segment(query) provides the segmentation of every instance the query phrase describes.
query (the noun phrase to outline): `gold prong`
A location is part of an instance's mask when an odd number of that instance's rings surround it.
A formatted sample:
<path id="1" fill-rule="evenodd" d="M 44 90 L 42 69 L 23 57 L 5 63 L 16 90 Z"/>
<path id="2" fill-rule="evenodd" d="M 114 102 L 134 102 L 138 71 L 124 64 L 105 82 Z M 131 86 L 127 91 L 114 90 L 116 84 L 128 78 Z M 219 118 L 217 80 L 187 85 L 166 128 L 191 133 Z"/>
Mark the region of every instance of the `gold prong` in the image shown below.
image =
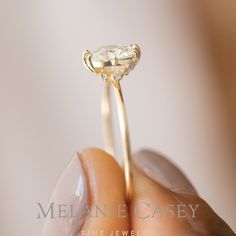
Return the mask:
<path id="1" fill-rule="evenodd" d="M 96 73 L 96 71 L 91 62 L 91 57 L 92 55 L 90 51 L 86 50 L 83 54 L 82 58 L 83 58 L 84 65 L 85 65 L 87 69 L 94 73 Z"/>
<path id="2" fill-rule="evenodd" d="M 136 64 L 140 58 L 141 54 L 141 52 L 140 47 L 136 44 L 132 44 L 131 47 L 136 56 L 135 61 L 136 59 Z"/>

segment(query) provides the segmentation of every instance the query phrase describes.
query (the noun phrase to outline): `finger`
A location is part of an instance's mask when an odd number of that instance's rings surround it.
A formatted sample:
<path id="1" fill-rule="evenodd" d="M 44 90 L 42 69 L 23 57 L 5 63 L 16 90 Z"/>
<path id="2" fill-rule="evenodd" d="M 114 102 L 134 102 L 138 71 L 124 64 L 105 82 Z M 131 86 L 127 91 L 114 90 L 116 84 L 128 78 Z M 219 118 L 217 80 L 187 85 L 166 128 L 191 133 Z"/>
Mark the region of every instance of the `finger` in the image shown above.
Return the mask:
<path id="1" fill-rule="evenodd" d="M 190 182 L 178 168 L 165 158 L 156 153 L 146 150 L 136 154 L 133 159 L 135 164 L 134 171 L 134 197 L 131 206 L 131 224 L 136 233 L 145 233 L 152 236 L 161 235 L 235 235 L 223 220 L 221 220 L 207 204 L 198 196 L 196 191 Z"/>
<path id="2" fill-rule="evenodd" d="M 172 235 L 179 235 L 176 233 L 180 232 L 183 233 L 183 228 L 186 232 L 190 233 L 190 229 L 188 224 L 186 223 L 186 219 L 180 217 L 177 222 L 176 214 L 177 214 L 176 210 L 178 203 L 179 203 L 174 194 L 161 185 L 157 183 L 142 172 L 135 165 L 133 170 L 134 178 L 134 195 L 131 204 L 131 226 L 136 234 L 153 236 Z"/>
<path id="3" fill-rule="evenodd" d="M 123 171 L 114 159 L 110 155 L 103 151 L 98 149 L 90 148 L 83 151 L 80 155 L 80 157 L 85 174 L 88 187 L 89 201 L 90 217 L 87 217 L 84 225 L 81 232 L 88 235 L 92 233 L 99 235 L 112 235 L 112 233 L 117 232 L 118 235 L 125 232 L 128 233 L 129 227 L 128 212 L 125 199 L 125 184 L 124 180 Z"/>

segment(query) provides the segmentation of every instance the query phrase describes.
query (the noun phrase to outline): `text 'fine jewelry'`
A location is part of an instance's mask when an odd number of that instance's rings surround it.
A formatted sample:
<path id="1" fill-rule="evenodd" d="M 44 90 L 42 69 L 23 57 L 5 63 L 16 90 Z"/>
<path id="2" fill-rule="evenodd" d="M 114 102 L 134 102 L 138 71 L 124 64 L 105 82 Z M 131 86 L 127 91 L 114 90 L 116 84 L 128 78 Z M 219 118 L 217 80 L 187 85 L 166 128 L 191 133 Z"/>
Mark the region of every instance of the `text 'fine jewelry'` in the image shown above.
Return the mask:
<path id="1" fill-rule="evenodd" d="M 118 115 L 119 124 L 121 133 L 123 154 L 124 170 L 126 185 L 126 193 L 127 201 L 131 200 L 133 186 L 132 185 L 132 170 L 130 141 L 129 134 L 127 117 L 126 110 L 121 88 L 120 82 L 123 77 L 129 74 L 130 71 L 134 69 L 135 66 L 139 60 L 140 56 L 140 49 L 138 45 L 134 44 L 135 45 L 123 46 L 108 46 L 100 48 L 94 51 L 85 51 L 83 55 L 83 59 L 84 63 L 89 70 L 94 73 L 100 76 L 104 81 L 104 90 L 102 98 L 102 114 L 103 124 L 105 143 L 105 148 L 107 152 L 114 156 L 115 156 L 114 150 L 114 139 L 113 135 L 111 107 L 110 88 L 112 87 L 115 93 Z"/>

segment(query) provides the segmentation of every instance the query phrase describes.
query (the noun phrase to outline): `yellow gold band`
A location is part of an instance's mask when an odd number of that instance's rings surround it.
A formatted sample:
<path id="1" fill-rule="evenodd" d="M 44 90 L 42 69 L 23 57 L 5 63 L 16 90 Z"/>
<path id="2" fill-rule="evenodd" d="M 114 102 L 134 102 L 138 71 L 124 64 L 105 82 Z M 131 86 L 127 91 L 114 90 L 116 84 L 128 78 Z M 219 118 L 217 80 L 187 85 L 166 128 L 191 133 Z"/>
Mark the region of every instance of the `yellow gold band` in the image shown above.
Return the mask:
<path id="1" fill-rule="evenodd" d="M 130 141 L 129 134 L 127 117 L 125 105 L 123 96 L 121 88 L 119 81 L 111 80 L 105 80 L 104 83 L 104 90 L 102 98 L 102 109 L 103 131 L 104 135 L 105 147 L 106 151 L 115 157 L 114 139 L 112 121 L 111 96 L 110 92 L 112 87 L 113 88 L 115 95 L 117 107 L 119 124 L 120 128 L 122 143 L 123 156 L 124 166 L 124 171 L 126 186 L 126 195 L 128 202 L 131 198 L 132 194 L 132 174 L 131 167 L 132 169 Z"/>

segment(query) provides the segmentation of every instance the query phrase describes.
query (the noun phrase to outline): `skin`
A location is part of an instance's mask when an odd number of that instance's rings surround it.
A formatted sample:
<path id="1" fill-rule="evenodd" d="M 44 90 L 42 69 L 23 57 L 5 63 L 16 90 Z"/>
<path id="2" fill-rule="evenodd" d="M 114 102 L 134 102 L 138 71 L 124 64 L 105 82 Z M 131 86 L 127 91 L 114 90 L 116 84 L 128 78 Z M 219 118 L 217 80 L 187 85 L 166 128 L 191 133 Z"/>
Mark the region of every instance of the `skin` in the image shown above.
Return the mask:
<path id="1" fill-rule="evenodd" d="M 119 218 L 117 216 L 112 219 L 109 217 L 99 217 L 95 218 L 87 217 L 84 222 L 81 232 L 95 232 L 103 231 L 103 235 L 112 235 L 116 231 L 118 235 L 122 235 L 122 231 L 129 231 L 131 236 L 131 230 L 142 235 L 155 236 L 186 236 L 196 236 L 209 235 L 231 236 L 235 235 L 228 225 L 212 210 L 208 204 L 195 193 L 175 192 L 153 180 L 145 174 L 134 164 L 133 170 L 134 184 L 134 191 L 132 200 L 127 205 L 127 212 L 122 212 L 123 216 L 129 212 L 129 217 Z M 80 158 L 88 187 L 89 201 L 89 207 L 91 208 L 97 205 L 109 204 L 117 206 L 126 204 L 125 195 L 125 183 L 123 171 L 114 159 L 108 154 L 101 150 L 93 148 L 88 148 L 80 153 Z M 199 205 L 199 209 L 196 212 L 196 217 L 192 218 L 192 211 L 189 209 L 186 210 L 186 217 L 180 218 L 176 216 L 165 216 L 160 219 L 160 214 L 155 217 L 146 219 L 142 219 L 135 214 L 135 209 L 140 209 L 139 214 L 145 216 L 149 214 L 151 208 L 140 208 L 140 203 L 144 202 L 150 204 L 150 206 L 157 206 L 161 209 L 166 209 L 167 204 L 175 206 L 179 204 L 192 205 Z"/>
<path id="2" fill-rule="evenodd" d="M 97 206 L 110 205 L 117 206 L 126 204 L 125 195 L 125 184 L 124 179 L 123 172 L 119 165 L 115 162 L 113 158 L 104 152 L 100 150 L 96 149 L 87 149 L 81 153 L 80 158 L 85 175 L 87 184 L 88 186 L 89 200 L 88 204 L 90 208 Z M 114 230 L 120 231 L 125 230 L 129 230 L 129 222 L 128 218 L 118 219 L 118 217 L 114 217 L 114 220 L 109 217 L 88 217 L 85 221 L 82 231 L 89 232 L 96 232 L 101 230 L 104 231 L 104 235 L 109 235 Z"/>

